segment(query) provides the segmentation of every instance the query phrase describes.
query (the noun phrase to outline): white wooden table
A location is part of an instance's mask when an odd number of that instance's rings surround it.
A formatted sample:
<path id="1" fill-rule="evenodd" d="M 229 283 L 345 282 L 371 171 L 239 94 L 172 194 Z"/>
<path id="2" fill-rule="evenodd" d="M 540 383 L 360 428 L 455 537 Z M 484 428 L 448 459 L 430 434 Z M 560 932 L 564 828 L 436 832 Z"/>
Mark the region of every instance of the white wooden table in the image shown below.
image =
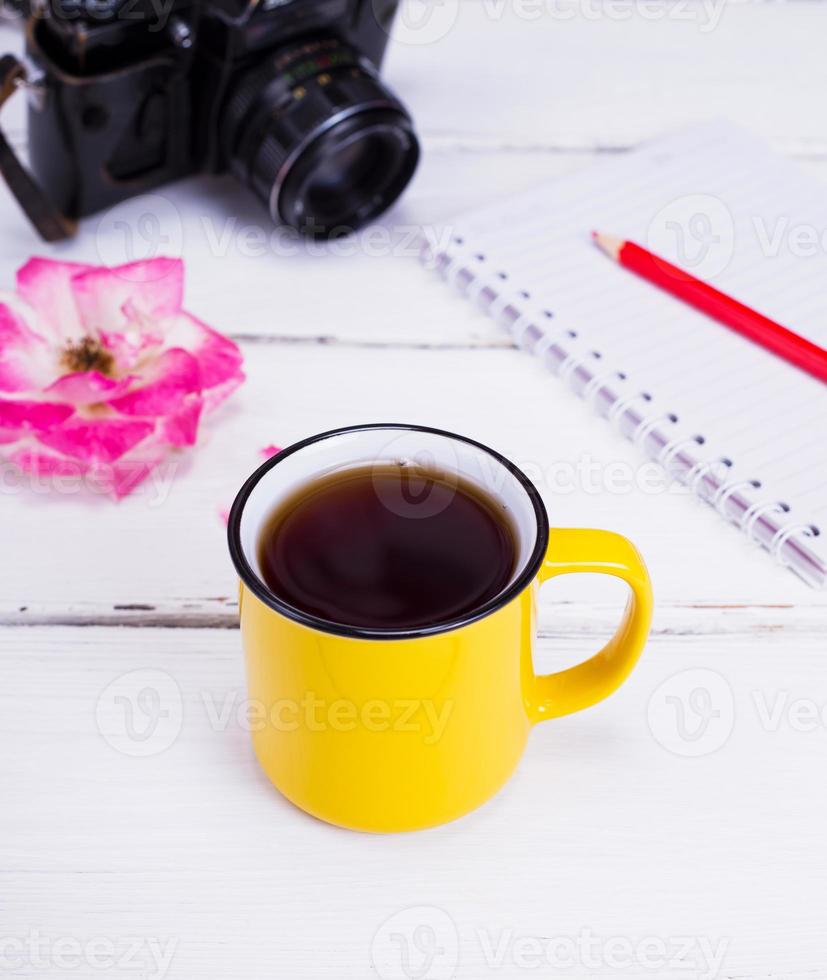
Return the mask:
<path id="1" fill-rule="evenodd" d="M 415 421 L 465 432 L 502 450 L 537 477 L 554 460 L 641 463 L 640 457 L 499 332 L 404 254 L 399 228 L 450 219 L 451 213 L 580 166 L 682 123 L 720 113 L 750 126 L 827 178 L 827 3 L 585 3 L 446 0 L 433 9 L 430 43 L 410 26 L 390 51 L 387 74 L 415 112 L 425 151 L 421 170 L 404 201 L 383 222 L 395 247 L 378 256 L 362 240 L 351 255 L 278 255 L 254 233 L 262 214 L 230 181 L 192 180 L 163 191 L 164 232 L 188 260 L 187 306 L 241 342 L 249 379 L 174 476 L 121 503 L 24 492 L 5 484 L 0 509 L 3 575 L 0 581 L 0 973 L 16 977 L 266 978 L 431 980 L 568 976 L 816 978 L 827 976 L 825 805 L 827 749 L 827 596 L 807 589 L 684 493 L 546 492 L 552 524 L 607 526 L 632 536 L 649 562 L 658 597 L 653 633 L 641 665 L 621 691 L 602 706 L 536 729 L 516 777 L 489 805 L 453 825 L 415 835 L 376 837 L 338 831 L 304 816 L 279 797 L 256 768 L 240 709 L 245 695 L 232 572 L 218 515 L 267 443 L 285 444 L 328 427 L 373 420 Z M 546 589 L 538 669 L 585 658 L 612 629 L 623 597 L 608 582 L 565 579 Z M 77 241 L 48 254 L 108 263 L 129 258 L 111 217 L 87 223 Z M 29 254 L 44 251 L 2 191 L 1 283 Z M 154 721 L 159 722 L 150 741 L 128 737 Z"/>

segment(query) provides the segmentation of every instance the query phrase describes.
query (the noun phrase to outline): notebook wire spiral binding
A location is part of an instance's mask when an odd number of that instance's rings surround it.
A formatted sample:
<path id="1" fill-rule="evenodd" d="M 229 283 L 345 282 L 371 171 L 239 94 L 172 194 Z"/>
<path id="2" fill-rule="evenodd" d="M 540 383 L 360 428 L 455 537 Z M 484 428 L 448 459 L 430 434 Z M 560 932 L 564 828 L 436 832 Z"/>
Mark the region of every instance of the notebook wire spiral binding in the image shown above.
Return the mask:
<path id="1" fill-rule="evenodd" d="M 641 391 L 630 395 L 620 390 L 631 383 L 624 373 L 601 370 L 599 352 L 578 352 L 573 331 L 550 330 L 540 323 L 554 319 L 547 311 L 529 310 L 529 293 L 505 286 L 506 280 L 487 271 L 483 256 L 472 256 L 460 250 L 455 255 L 424 239 L 420 255 L 422 264 L 433 270 L 508 332 L 517 346 L 534 354 L 549 369 L 672 477 L 690 488 L 694 495 L 711 506 L 784 565 L 789 567 L 809 584 L 817 588 L 827 583 L 827 566 L 807 543 L 820 532 L 811 525 L 790 520 L 788 507 L 781 501 L 754 498 L 761 485 L 759 480 L 729 479 L 730 461 L 725 457 L 709 458 L 700 451 L 705 441 L 702 436 L 674 439 L 668 430 L 676 417 L 668 412 L 653 410 L 651 398 Z"/>

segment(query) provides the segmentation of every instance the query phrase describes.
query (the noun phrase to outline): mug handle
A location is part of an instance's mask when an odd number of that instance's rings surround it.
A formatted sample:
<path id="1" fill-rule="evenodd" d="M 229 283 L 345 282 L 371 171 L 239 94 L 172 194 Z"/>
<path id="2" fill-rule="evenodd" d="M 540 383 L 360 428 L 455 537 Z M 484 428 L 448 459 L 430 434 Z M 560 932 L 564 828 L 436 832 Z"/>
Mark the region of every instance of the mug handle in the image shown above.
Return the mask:
<path id="1" fill-rule="evenodd" d="M 596 654 L 581 664 L 549 675 L 533 675 L 528 698 L 528 710 L 532 723 L 572 713 L 597 703 L 615 691 L 627 677 L 639 658 L 648 635 L 653 606 L 651 582 L 642 557 L 630 541 L 617 533 L 595 529 L 558 528 L 550 530 L 550 542 L 537 578 L 541 583 L 559 575 L 575 573 L 600 573 L 618 577 L 630 586 L 631 592 L 621 624 L 612 639 Z"/>

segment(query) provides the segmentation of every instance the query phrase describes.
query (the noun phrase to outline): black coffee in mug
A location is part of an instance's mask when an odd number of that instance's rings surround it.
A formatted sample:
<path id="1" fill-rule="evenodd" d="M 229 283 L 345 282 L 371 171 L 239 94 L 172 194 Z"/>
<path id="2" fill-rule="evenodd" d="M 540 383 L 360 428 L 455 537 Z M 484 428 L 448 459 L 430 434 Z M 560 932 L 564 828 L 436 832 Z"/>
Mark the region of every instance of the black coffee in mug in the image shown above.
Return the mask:
<path id="1" fill-rule="evenodd" d="M 277 507 L 264 524 L 258 543 L 261 572 L 268 589 L 294 608 L 331 622 L 363 628 L 412 629 L 459 620 L 499 594 L 512 578 L 517 558 L 516 533 L 504 506 L 468 480 L 406 462 L 356 467 L 327 475 L 302 487 Z"/>

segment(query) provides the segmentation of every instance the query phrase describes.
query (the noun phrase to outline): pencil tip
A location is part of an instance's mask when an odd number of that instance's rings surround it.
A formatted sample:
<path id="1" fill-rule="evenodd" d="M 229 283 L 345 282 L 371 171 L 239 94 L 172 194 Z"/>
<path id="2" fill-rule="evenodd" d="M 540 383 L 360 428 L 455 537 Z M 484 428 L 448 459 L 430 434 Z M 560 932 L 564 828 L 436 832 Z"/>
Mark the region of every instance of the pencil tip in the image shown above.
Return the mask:
<path id="1" fill-rule="evenodd" d="M 617 237 L 599 232 L 592 232 L 592 238 L 596 245 L 607 255 L 615 261 L 619 260 L 619 254 L 625 243 L 623 240 Z"/>

